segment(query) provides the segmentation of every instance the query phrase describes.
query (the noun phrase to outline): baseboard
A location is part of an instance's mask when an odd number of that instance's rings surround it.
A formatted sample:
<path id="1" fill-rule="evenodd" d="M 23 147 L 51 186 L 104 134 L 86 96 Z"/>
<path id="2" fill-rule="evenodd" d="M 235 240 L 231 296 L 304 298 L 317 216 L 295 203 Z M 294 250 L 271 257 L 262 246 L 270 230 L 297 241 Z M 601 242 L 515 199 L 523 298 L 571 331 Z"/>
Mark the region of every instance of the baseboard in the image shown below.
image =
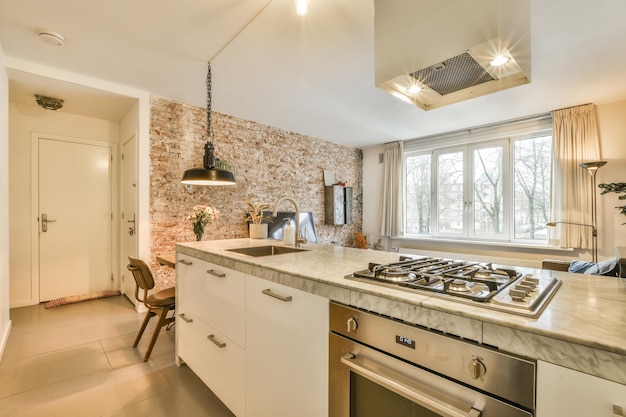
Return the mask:
<path id="1" fill-rule="evenodd" d="M 33 300 L 21 300 L 19 301 L 14 301 L 10 302 L 10 304 L 9 308 L 11 309 L 15 308 L 31 306 L 39 304 L 39 301 Z"/>
<path id="2" fill-rule="evenodd" d="M 10 320 L 9 319 L 7 327 L 0 341 L 0 363 L 2 360 L 3 356 L 8 340 L 9 335 L 12 327 L 12 321 Z"/>

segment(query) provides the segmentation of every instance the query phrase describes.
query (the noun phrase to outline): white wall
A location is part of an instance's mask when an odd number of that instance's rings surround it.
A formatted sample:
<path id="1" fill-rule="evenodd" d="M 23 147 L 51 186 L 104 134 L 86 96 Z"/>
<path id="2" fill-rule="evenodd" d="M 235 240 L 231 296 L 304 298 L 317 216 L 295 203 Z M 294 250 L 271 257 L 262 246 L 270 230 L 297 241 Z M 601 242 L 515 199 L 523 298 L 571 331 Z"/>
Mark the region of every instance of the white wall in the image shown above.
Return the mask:
<path id="1" fill-rule="evenodd" d="M 601 157 L 609 163 L 597 172 L 597 183 L 626 182 L 626 99 L 613 102 L 598 104 L 597 106 L 600 135 Z M 558 259 L 591 259 L 590 251 L 584 250 L 569 251 L 481 245 L 444 242 L 427 240 L 392 239 L 389 245 L 393 247 L 400 247 L 461 253 L 533 260 L 539 260 L 547 258 Z M 363 233 L 372 235 L 374 241 L 378 236 L 379 232 L 380 200 L 382 181 L 382 164 L 379 164 L 379 154 L 383 152 L 383 146 L 363 150 Z M 612 193 L 601 196 L 598 191 L 598 220 L 599 254 L 600 259 L 614 256 L 616 246 L 626 246 L 626 224 L 626 217 L 619 214 L 615 206 L 626 204 L 625 200 L 618 200 L 618 194 Z"/>
<path id="2" fill-rule="evenodd" d="M 9 153 L 11 157 L 9 168 L 9 211 L 11 219 L 10 226 L 10 306 L 15 307 L 37 304 L 39 300 L 33 289 L 33 278 L 31 274 L 31 202 L 31 137 L 33 132 L 118 144 L 119 140 L 119 123 L 61 112 L 45 110 L 37 106 L 21 105 L 9 103 Z"/>
<path id="3" fill-rule="evenodd" d="M 4 53 L 0 44 L 0 361 L 9 335 L 11 324 L 9 310 L 9 221 L 9 144 L 8 113 L 8 77 L 4 65 Z"/>
<path id="4" fill-rule="evenodd" d="M 597 172 L 597 183 L 626 183 L 626 99 L 614 102 L 598 105 L 598 121 L 600 128 L 602 159 L 608 161 L 607 165 Z M 618 196 L 623 194 L 608 193 L 604 195 L 598 195 L 598 205 L 599 257 L 611 257 L 615 246 L 626 246 L 626 225 L 621 225 L 626 222 L 626 216 L 621 215 L 615 207 L 626 205 L 626 200 L 619 200 Z"/>

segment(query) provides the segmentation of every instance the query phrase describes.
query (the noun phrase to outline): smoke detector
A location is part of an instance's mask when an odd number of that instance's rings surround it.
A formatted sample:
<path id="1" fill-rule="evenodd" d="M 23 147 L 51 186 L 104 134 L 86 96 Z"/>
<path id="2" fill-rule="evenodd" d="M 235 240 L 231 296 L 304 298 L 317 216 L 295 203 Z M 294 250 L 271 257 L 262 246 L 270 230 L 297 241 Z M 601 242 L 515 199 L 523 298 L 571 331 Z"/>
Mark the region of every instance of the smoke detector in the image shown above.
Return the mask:
<path id="1" fill-rule="evenodd" d="M 63 106 L 64 100 L 56 98 L 48 97 L 35 94 L 36 101 L 39 106 L 47 110 L 52 110 L 56 111 L 60 110 Z"/>
<path id="2" fill-rule="evenodd" d="M 63 46 L 65 41 L 64 36 L 58 32 L 47 30 L 40 30 L 37 35 L 45 42 L 52 45 L 57 46 Z"/>

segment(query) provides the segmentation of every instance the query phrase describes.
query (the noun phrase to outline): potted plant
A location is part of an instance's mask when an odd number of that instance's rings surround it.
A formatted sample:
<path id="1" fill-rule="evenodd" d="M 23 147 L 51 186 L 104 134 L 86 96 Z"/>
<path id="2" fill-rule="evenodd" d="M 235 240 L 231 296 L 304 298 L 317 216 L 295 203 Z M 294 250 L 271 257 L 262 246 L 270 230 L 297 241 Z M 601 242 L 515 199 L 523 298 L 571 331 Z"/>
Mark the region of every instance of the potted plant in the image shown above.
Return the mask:
<path id="1" fill-rule="evenodd" d="M 618 197 L 619 200 L 626 200 L 626 183 L 611 183 L 607 184 L 603 183 L 598 185 L 602 190 L 601 195 L 612 192 L 614 193 L 618 193 L 624 194 Z M 619 210 L 620 214 L 626 216 L 626 204 L 624 205 L 614 207 Z"/>
<path id="2" fill-rule="evenodd" d="M 261 204 L 257 202 L 252 203 L 246 200 L 247 210 L 246 220 L 251 223 L 249 226 L 250 238 L 255 239 L 263 239 L 268 237 L 268 227 L 267 223 L 263 223 L 264 220 L 271 220 L 271 217 L 264 215 L 264 211 L 269 209 L 269 204 Z"/>

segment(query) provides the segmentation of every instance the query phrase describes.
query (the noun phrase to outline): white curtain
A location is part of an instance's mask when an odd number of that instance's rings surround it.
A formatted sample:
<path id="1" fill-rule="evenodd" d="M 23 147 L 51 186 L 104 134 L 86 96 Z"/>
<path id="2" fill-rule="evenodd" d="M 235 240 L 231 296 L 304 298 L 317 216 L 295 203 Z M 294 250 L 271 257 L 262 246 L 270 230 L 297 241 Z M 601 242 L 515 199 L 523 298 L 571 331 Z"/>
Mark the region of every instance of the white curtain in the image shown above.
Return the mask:
<path id="1" fill-rule="evenodd" d="M 579 166 L 581 163 L 599 160 L 599 138 L 595 105 L 588 104 L 579 106 L 553 111 L 553 166 L 552 183 L 551 220 L 591 225 L 592 221 L 591 215 L 592 195 L 598 191 L 592 189 L 591 178 L 588 172 Z M 550 245 L 563 247 L 578 248 L 591 248 L 591 241 L 590 228 L 563 224 L 559 224 L 550 231 Z"/>
<path id="2" fill-rule="evenodd" d="M 403 235 L 403 202 L 402 193 L 403 161 L 403 141 L 398 141 L 385 144 L 383 159 L 383 183 L 381 199 L 381 223 L 380 234 L 384 236 L 394 237 Z"/>

